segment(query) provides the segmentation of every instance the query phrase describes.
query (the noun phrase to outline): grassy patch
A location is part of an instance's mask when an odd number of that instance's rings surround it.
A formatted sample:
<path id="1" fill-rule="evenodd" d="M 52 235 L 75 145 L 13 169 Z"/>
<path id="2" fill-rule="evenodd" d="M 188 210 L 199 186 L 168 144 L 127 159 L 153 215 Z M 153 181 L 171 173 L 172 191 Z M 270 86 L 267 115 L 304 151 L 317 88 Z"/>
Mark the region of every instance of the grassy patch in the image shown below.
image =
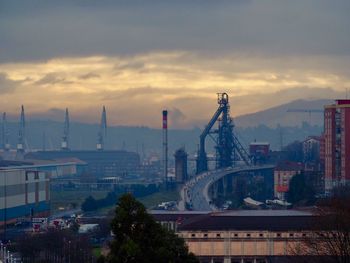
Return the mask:
<path id="1" fill-rule="evenodd" d="M 80 208 L 81 205 L 87 197 L 91 195 L 96 199 L 100 199 L 105 197 L 109 191 L 97 191 L 79 190 L 76 191 L 51 191 L 51 203 L 52 211 L 54 212 L 59 210 L 59 207 L 64 207 L 70 209 L 74 208 L 70 205 L 75 202 L 76 208 Z M 153 208 L 162 202 L 171 201 L 175 201 L 179 199 L 179 195 L 178 191 L 174 190 L 170 191 L 166 191 L 162 191 L 137 199 L 141 202 L 149 209 Z M 102 208 L 95 212 L 99 214 L 107 214 L 111 210 L 115 208 L 115 205 Z"/>
<path id="2" fill-rule="evenodd" d="M 173 191 L 164 191 L 158 192 L 148 196 L 140 198 L 137 199 L 141 202 L 149 209 L 153 208 L 162 202 L 172 201 L 176 201 L 179 200 L 179 192 L 175 190 L 171 190 Z"/>
<path id="3" fill-rule="evenodd" d="M 72 208 L 71 204 L 76 204 L 76 208 L 80 208 L 81 205 L 86 198 L 91 195 L 92 196 L 96 199 L 100 199 L 105 197 L 107 195 L 108 191 L 99 191 L 79 190 L 75 190 L 73 191 L 51 191 L 51 206 L 53 211 L 55 211 L 59 210 L 59 207 Z"/>
<path id="4" fill-rule="evenodd" d="M 93 249 L 93 255 L 97 258 L 101 256 L 101 247 L 97 247 Z"/>

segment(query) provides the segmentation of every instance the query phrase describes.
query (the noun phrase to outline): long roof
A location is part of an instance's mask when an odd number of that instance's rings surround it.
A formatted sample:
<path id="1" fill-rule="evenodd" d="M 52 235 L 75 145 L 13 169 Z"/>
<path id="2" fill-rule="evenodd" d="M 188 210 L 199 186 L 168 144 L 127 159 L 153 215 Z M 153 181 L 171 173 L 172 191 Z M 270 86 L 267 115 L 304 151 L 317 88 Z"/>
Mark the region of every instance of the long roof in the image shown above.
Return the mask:
<path id="1" fill-rule="evenodd" d="M 312 229 L 316 218 L 311 211 L 295 210 L 235 210 L 233 211 L 215 212 L 203 211 L 199 212 L 195 211 L 151 211 L 151 213 L 157 221 L 176 221 L 179 223 L 178 228 L 179 230 L 188 231 L 254 231 L 300 231 Z"/>
<path id="2" fill-rule="evenodd" d="M 316 218 L 315 216 L 304 214 L 298 215 L 278 214 L 274 215 L 270 213 L 266 215 L 262 214 L 251 215 L 245 214 L 240 215 L 228 214 L 209 214 L 192 218 L 189 219 L 179 226 L 179 230 L 194 231 L 245 231 L 300 231 L 312 229 L 313 224 Z"/>

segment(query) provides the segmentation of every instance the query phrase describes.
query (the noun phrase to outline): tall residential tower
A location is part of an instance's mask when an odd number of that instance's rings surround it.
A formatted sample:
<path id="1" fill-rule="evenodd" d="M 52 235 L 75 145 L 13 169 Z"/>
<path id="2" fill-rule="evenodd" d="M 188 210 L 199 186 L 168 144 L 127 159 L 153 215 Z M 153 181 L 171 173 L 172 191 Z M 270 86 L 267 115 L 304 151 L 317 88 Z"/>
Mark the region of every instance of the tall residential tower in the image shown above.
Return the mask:
<path id="1" fill-rule="evenodd" d="M 335 101 L 335 104 L 325 106 L 324 117 L 324 125 L 325 155 L 325 192 L 329 194 L 333 187 L 343 184 L 350 183 L 350 99 L 340 99 Z"/>

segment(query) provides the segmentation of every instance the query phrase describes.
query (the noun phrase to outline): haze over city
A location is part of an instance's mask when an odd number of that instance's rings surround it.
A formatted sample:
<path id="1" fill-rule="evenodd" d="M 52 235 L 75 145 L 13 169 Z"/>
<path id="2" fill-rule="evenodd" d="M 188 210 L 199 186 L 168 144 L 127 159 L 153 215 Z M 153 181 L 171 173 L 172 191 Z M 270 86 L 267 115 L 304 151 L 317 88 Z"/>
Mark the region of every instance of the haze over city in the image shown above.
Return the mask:
<path id="1" fill-rule="evenodd" d="M 327 263 L 350 263 L 350 0 L 344 0 L 99 0 L 0 0 L 0 263 L 76 263 L 284 263 L 288 262 Z"/>
<path id="2" fill-rule="evenodd" d="M 254 112 L 297 99 L 333 99 L 345 94 L 350 85 L 350 52 L 349 3 L 345 1 L 330 2 L 326 1 L 290 1 L 283 3 L 272 1 L 239 1 L 230 1 L 134 1 L 5 1 L 0 1 L 0 80 L 2 109 L 10 114 L 18 114 L 20 105 L 24 104 L 30 117 L 61 119 L 65 106 L 71 110 L 72 120 L 83 122 L 97 122 L 101 106 L 105 104 L 109 112 L 109 124 L 114 125 L 139 125 L 159 127 L 156 117 L 162 108 L 167 108 L 171 113 L 169 117 L 174 128 L 190 128 L 204 123 L 215 107 L 212 102 L 218 92 L 226 92 L 230 94 L 233 116 Z"/>

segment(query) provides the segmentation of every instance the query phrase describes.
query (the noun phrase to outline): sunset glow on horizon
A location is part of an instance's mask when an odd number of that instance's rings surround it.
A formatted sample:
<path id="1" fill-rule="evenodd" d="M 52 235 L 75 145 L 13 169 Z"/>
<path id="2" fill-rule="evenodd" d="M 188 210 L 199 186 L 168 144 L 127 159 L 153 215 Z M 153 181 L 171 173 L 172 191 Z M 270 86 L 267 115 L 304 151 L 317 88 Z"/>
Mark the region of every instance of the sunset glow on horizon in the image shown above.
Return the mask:
<path id="1" fill-rule="evenodd" d="M 138 2 L 107 1 L 98 5 L 91 1 L 76 2 L 64 1 L 58 4 L 53 1 L 41 2 L 37 5 L 15 1 L 7 2 L 0 0 L 0 32 L 4 41 L 0 41 L 0 74 L 1 110 L 17 116 L 20 105 L 24 104 L 29 117 L 57 119 L 62 110 L 68 107 L 74 120 L 84 122 L 98 122 L 102 104 L 107 107 L 110 125 L 143 125 L 158 128 L 158 115 L 163 108 L 169 109 L 173 127 L 188 128 L 203 125 L 216 107 L 216 92 L 226 92 L 230 95 L 232 116 L 236 116 L 262 110 L 298 99 L 332 99 L 345 94 L 350 85 L 350 63 L 348 15 L 345 2 L 338 6 L 327 4 L 316 5 L 295 1 L 282 5 L 269 0 L 263 4 L 258 1 L 223 1 L 215 5 L 209 1 L 202 1 L 201 5 L 180 1 L 165 4 L 157 1 L 146 6 Z"/>

